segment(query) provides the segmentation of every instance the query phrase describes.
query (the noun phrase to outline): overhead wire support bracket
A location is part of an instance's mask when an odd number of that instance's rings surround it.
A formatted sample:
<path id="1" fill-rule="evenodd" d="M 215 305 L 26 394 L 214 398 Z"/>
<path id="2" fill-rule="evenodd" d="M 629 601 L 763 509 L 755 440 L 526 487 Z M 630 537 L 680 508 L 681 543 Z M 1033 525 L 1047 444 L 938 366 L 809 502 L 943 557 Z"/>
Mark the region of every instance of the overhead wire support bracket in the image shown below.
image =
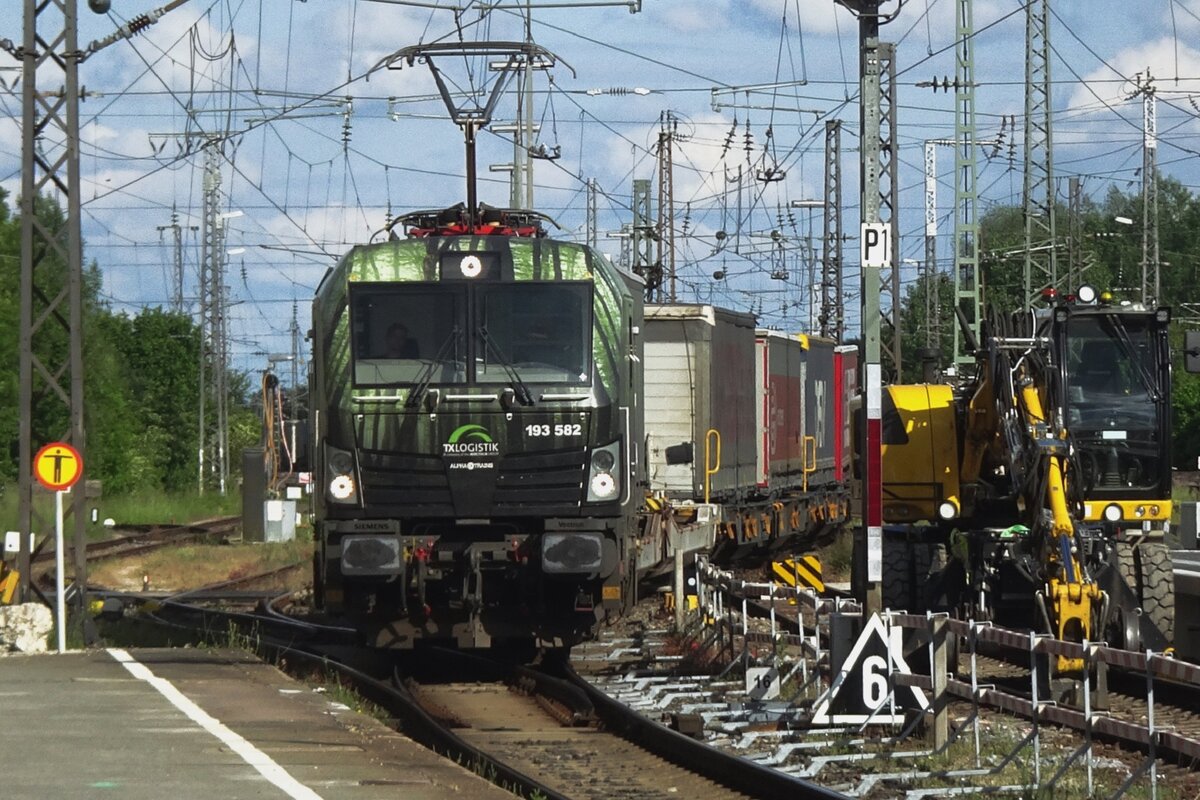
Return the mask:
<path id="1" fill-rule="evenodd" d="M 131 39 L 153 25 L 167 13 L 185 4 L 189 0 L 173 0 L 166 5 L 135 17 L 120 27 L 113 33 L 102 39 L 92 41 L 87 48 L 78 54 L 78 61 L 82 62 L 95 53 L 123 39 Z"/>
<path id="2" fill-rule="evenodd" d="M 765 92 L 808 85 L 808 79 L 804 79 L 739 86 L 711 87 L 710 92 L 711 109 L 715 112 L 727 108 L 737 109 L 741 108 L 796 112 L 801 114 L 810 113 L 819 118 L 828 112 L 817 109 L 806 109 L 775 105 L 754 105 L 749 103 L 750 93 Z M 723 102 L 721 98 L 725 96 L 735 97 L 741 93 L 745 93 L 747 102 L 742 104 L 730 101 Z"/>
<path id="3" fill-rule="evenodd" d="M 0 49 L 1 49 L 7 52 L 14 58 L 18 60 L 23 60 L 25 51 L 23 47 L 14 44 L 12 40 L 5 38 L 0 40 Z"/>
<path id="4" fill-rule="evenodd" d="M 877 24 L 882 25 L 891 22 L 902 10 L 908 0 L 896 0 L 896 7 L 888 13 L 883 13 L 880 8 L 884 3 L 879 0 L 836 0 L 837 4 L 844 7 L 857 17 L 871 16 L 876 19 Z M 870 13 L 871 8 L 875 9 L 875 14 Z"/>
<path id="5" fill-rule="evenodd" d="M 605 7 L 627 7 L 631 14 L 641 13 L 643 0 L 584 0 L 584 2 L 571 2 L 567 0 L 552 0 L 548 2 L 530 2 L 530 0 L 515 0 L 511 5 L 498 0 L 491 2 L 477 2 L 473 0 L 461 5 L 450 5 L 442 2 L 425 0 L 372 0 L 372 2 L 451 12 L 460 16 L 473 9 L 486 13 L 496 10 L 515 9 L 521 10 L 532 9 Z"/>
<path id="6" fill-rule="evenodd" d="M 501 0 L 493 2 L 472 2 L 468 4 L 467 9 L 473 7 L 483 11 L 501 10 L 507 7 L 518 7 L 523 10 L 528 9 L 572 8 L 616 6 L 628 8 L 631 14 L 641 13 L 642 9 L 642 0 L 585 0 L 585 2 L 575 3 L 568 0 L 551 0 L 551 2 L 531 2 L 531 0 L 518 0 L 512 5 L 508 6 Z"/>

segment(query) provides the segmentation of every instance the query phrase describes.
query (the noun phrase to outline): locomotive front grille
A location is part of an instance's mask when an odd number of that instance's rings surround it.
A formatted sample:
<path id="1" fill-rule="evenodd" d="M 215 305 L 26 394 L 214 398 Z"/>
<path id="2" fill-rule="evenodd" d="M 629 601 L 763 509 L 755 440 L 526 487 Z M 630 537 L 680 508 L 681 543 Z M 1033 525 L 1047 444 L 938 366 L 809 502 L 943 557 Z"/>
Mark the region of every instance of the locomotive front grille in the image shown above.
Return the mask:
<path id="1" fill-rule="evenodd" d="M 437 510 L 443 513 L 453 508 L 450 487 L 441 457 L 366 450 L 361 450 L 360 463 L 363 498 L 367 506 L 403 506 L 426 512 Z"/>
<path id="2" fill-rule="evenodd" d="M 509 454 L 500 459 L 494 472 L 495 480 L 491 506 L 498 512 L 516 512 L 559 513 L 577 510 L 580 506 L 586 474 L 586 453 L 581 449 L 562 452 Z M 368 507 L 385 506 L 402 506 L 413 515 L 449 515 L 455 512 L 450 473 L 442 457 L 367 450 L 359 452 L 363 498 Z"/>
<path id="3" fill-rule="evenodd" d="M 580 504 L 586 472 L 585 454 L 582 449 L 561 452 L 509 454 L 500 461 L 494 498 L 495 507 L 504 510 L 535 510 L 542 511 L 566 507 L 574 509 Z"/>

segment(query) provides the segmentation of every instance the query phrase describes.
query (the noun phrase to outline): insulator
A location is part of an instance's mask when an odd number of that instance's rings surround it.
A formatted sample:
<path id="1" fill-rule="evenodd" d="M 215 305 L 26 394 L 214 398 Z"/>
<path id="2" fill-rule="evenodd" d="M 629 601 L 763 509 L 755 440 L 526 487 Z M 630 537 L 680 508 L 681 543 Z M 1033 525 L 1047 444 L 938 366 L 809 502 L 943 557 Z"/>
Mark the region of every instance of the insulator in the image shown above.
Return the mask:
<path id="1" fill-rule="evenodd" d="M 153 24 L 153 20 L 146 14 L 141 14 L 129 22 L 128 27 L 131 36 L 138 34 Z"/>

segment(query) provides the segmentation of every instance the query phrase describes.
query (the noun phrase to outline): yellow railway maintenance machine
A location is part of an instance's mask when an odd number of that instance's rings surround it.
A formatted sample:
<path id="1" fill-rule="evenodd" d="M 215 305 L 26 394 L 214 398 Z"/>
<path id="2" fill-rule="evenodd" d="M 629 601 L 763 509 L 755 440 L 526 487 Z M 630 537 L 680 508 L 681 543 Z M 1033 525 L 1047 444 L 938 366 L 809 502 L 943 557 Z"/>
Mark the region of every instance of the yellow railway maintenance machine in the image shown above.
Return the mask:
<path id="1" fill-rule="evenodd" d="M 1117 647 L 1165 649 L 1172 642 L 1174 609 L 1172 573 L 1163 537 L 1171 514 L 1169 309 L 1093 302 L 1067 302 L 984 324 L 980 342 L 968 341 L 976 357 L 975 374 L 958 383 L 887 386 L 883 399 L 883 511 L 886 527 L 883 583 L 885 606 L 913 610 L 948 610 L 957 616 L 1046 632 L 1066 641 L 1104 640 Z M 1058 673 L 1079 673 L 1083 664 L 1059 658 Z"/>

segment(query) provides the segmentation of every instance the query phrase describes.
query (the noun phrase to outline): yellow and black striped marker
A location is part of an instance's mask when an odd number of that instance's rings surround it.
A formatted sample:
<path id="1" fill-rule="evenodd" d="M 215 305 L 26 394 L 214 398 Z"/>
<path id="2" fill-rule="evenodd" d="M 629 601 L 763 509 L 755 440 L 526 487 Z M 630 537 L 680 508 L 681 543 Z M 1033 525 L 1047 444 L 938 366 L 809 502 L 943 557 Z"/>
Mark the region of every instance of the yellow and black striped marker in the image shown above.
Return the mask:
<path id="1" fill-rule="evenodd" d="M 775 583 L 791 587 L 809 588 L 818 593 L 823 593 L 825 589 L 820 558 L 814 554 L 808 554 L 795 558 L 788 558 L 772 562 L 772 575 Z"/>
<path id="2" fill-rule="evenodd" d="M 19 581 L 19 574 L 15 569 L 11 569 L 0 562 L 0 605 L 11 605 L 17 589 Z"/>

